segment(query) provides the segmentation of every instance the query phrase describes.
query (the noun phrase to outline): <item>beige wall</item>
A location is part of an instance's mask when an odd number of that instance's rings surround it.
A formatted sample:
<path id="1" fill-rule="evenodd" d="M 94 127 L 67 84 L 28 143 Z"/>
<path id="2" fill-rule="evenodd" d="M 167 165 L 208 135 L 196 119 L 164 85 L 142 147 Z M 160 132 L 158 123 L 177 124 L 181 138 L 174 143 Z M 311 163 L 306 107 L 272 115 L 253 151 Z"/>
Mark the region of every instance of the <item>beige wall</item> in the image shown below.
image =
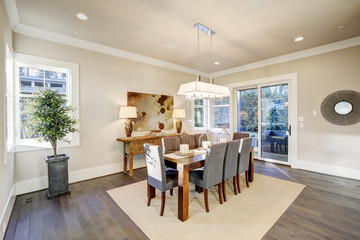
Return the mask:
<path id="1" fill-rule="evenodd" d="M 50 58 L 79 64 L 80 68 L 80 147 L 61 148 L 60 152 L 66 152 L 70 156 L 69 167 L 70 172 L 84 169 L 119 163 L 123 163 L 123 148 L 121 143 L 116 141 L 116 137 L 124 137 L 124 121 L 118 119 L 119 105 L 126 105 L 127 91 L 165 94 L 174 96 L 175 107 L 187 107 L 184 97 L 176 94 L 181 83 L 194 80 L 193 75 L 183 73 L 163 68 L 131 61 L 90 51 L 41 40 L 14 33 L 14 49 L 16 53 L 21 53 Z M 15 168 L 17 182 L 35 178 L 47 176 L 47 171 L 44 159 L 52 151 L 17 152 Z M 138 156 L 134 164 L 135 168 L 145 166 L 144 157 Z M 145 134 L 135 132 L 134 134 Z M 187 115 L 191 115 L 188 110 Z"/>
<path id="2" fill-rule="evenodd" d="M 298 82 L 298 117 L 304 116 L 304 128 L 298 128 L 298 160 L 314 163 L 334 166 L 348 168 L 359 171 L 360 169 L 360 150 L 359 146 L 360 140 L 360 123 L 350 126 L 340 126 L 334 125 L 328 122 L 321 116 L 320 107 L 322 100 L 331 93 L 338 90 L 354 90 L 360 92 L 360 46 L 359 46 L 310 57 L 241 72 L 217 78 L 216 81 L 221 84 L 226 84 L 257 79 L 297 72 Z M 313 116 L 313 110 L 317 110 L 318 116 Z"/>
<path id="3" fill-rule="evenodd" d="M 0 1 L 0 37 L 1 41 L 0 50 L 0 69 L 1 67 L 0 76 L 0 88 L 1 90 L 0 107 L 1 116 L 0 121 L 0 218 L 4 213 L 4 219 L 0 219 L 0 238 L 4 237 L 3 236 L 3 225 L 5 220 L 7 221 L 9 213 L 4 211 L 11 192 L 11 190 L 14 184 L 14 161 L 10 159 L 5 167 L 4 162 L 4 158 L 5 154 L 4 150 L 4 138 L 5 140 L 4 131 L 4 118 L 5 114 L 4 109 L 4 99 L 5 75 L 4 69 L 5 63 L 5 43 L 12 47 L 12 33 L 8 22 L 6 13 L 4 8 L 3 1 Z M 11 202 L 9 203 L 11 206 Z"/>

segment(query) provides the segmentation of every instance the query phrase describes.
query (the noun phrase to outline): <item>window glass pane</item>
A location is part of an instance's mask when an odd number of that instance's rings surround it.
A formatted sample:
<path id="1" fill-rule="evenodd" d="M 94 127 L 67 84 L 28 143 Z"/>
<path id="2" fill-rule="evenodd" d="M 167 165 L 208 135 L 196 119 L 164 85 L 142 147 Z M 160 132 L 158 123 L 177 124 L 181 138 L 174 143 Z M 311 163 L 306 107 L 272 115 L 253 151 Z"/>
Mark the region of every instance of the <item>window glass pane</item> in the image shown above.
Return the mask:
<path id="1" fill-rule="evenodd" d="M 48 87 L 53 90 L 57 90 L 64 95 L 66 95 L 66 73 L 51 71 L 45 71 L 45 75 L 46 77 L 45 82 L 47 86 Z"/>
<path id="2" fill-rule="evenodd" d="M 195 107 L 194 110 L 194 127 L 204 127 L 204 108 L 202 107 Z"/>
<path id="3" fill-rule="evenodd" d="M 38 136 L 29 134 L 26 129 L 25 125 L 28 115 L 24 114 L 23 111 L 25 106 L 26 100 L 29 98 L 27 97 L 20 97 L 20 106 L 19 104 L 20 110 L 20 139 L 31 139 L 38 138 Z"/>
<path id="4" fill-rule="evenodd" d="M 39 69 L 33 68 L 20 67 L 19 71 L 20 87 L 20 93 L 23 94 L 31 94 L 35 93 L 37 87 L 40 88 L 44 87 L 43 86 L 44 76 L 44 71 Z"/>
<path id="5" fill-rule="evenodd" d="M 213 101 L 214 105 L 229 105 L 229 97 L 225 97 L 221 100 L 215 100 Z"/>
<path id="6" fill-rule="evenodd" d="M 229 120 L 229 106 L 223 106 L 219 107 L 214 107 L 213 110 L 213 128 L 224 128 L 222 127 L 228 128 L 230 127 Z"/>
<path id="7" fill-rule="evenodd" d="M 204 99 L 195 99 L 194 101 L 194 105 L 204 105 Z"/>

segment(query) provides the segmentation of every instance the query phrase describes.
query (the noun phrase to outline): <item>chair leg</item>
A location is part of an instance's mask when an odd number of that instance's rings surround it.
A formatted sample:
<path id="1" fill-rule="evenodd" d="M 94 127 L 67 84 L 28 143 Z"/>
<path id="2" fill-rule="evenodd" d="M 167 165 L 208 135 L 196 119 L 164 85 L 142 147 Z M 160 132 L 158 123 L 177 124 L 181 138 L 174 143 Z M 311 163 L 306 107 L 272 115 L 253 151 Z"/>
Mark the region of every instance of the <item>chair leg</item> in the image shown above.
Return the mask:
<path id="1" fill-rule="evenodd" d="M 155 195 L 155 188 L 148 184 L 147 185 L 147 198 L 148 196 L 147 206 L 150 206 L 151 200 L 151 199 L 155 197 L 156 193 Z"/>
<path id="2" fill-rule="evenodd" d="M 249 188 L 248 175 L 248 171 L 245 172 L 245 177 L 247 188 Z"/>
<path id="3" fill-rule="evenodd" d="M 237 178 L 237 184 L 238 192 L 241 193 L 240 184 L 240 175 L 238 174 L 236 178 Z"/>
<path id="4" fill-rule="evenodd" d="M 208 189 L 204 189 L 204 200 L 205 204 L 206 212 L 209 212 L 208 197 Z"/>
<path id="5" fill-rule="evenodd" d="M 173 189 L 170 189 L 170 195 L 173 196 Z"/>
<path id="6" fill-rule="evenodd" d="M 203 188 L 202 187 L 198 187 L 198 193 L 199 193 L 203 192 Z"/>
<path id="7" fill-rule="evenodd" d="M 219 183 L 218 186 L 218 192 L 220 204 L 223 204 L 222 191 L 222 183 Z"/>
<path id="8" fill-rule="evenodd" d="M 163 216 L 165 204 L 165 200 L 166 194 L 165 193 L 167 192 L 163 191 L 165 192 L 161 192 L 161 205 L 160 216 Z"/>
<path id="9" fill-rule="evenodd" d="M 237 191 L 236 186 L 237 188 L 236 180 L 236 176 L 234 176 L 233 179 L 233 186 L 235 195 L 237 195 Z"/>
<path id="10" fill-rule="evenodd" d="M 224 180 L 222 183 L 222 189 L 224 201 L 225 203 L 227 201 L 226 194 L 226 186 L 225 188 L 226 183 Z"/>

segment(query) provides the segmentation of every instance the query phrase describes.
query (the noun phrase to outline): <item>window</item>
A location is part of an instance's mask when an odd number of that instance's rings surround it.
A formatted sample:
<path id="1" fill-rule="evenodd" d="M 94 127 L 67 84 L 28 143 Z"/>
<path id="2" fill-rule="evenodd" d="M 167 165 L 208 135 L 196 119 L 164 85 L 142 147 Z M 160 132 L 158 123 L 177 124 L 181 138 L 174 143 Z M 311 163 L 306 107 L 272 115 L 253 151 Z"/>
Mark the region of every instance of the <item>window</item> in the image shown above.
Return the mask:
<path id="1" fill-rule="evenodd" d="M 221 100 L 198 99 L 194 100 L 194 128 L 209 128 L 207 127 L 216 128 L 230 128 L 230 116 L 229 97 L 225 97 Z"/>
<path id="2" fill-rule="evenodd" d="M 5 100 L 5 121 L 6 147 L 6 152 L 14 151 L 12 150 L 15 143 L 14 142 L 14 124 L 15 126 L 14 119 L 14 91 L 13 68 L 13 56 L 8 46 L 6 44 L 6 51 L 5 55 L 6 59 L 5 64 L 5 85 L 4 89 L 5 93 L 4 92 Z"/>
<path id="3" fill-rule="evenodd" d="M 16 54 L 15 77 L 15 112 L 16 118 L 15 137 L 17 145 L 29 145 L 37 147 L 49 147 L 50 143 L 40 143 L 36 140 L 38 136 L 29 134 L 26 130 L 25 125 L 27 118 L 23 111 L 27 99 L 35 96 L 37 89 L 44 89 L 44 87 L 59 91 L 67 100 L 67 104 L 74 106 L 77 110 L 75 113 L 78 119 L 79 101 L 79 95 L 78 91 L 79 83 L 79 79 L 78 64 L 69 63 L 60 61 L 37 57 L 20 54 Z M 73 133 L 69 138 L 71 141 L 71 145 L 79 145 L 79 138 L 78 133 Z M 62 143 L 58 146 L 66 146 L 67 143 Z"/>
<path id="4" fill-rule="evenodd" d="M 205 118 L 206 104 L 207 100 L 203 99 L 197 99 L 195 100 L 194 101 L 194 127 L 203 128 L 205 127 Z"/>
<path id="5" fill-rule="evenodd" d="M 230 129 L 230 120 L 229 122 L 230 116 L 229 97 L 225 97 L 221 100 L 215 100 L 213 101 L 212 114 L 213 118 L 212 124 L 212 128 L 222 128 L 224 127 L 228 129 L 229 127 Z"/>

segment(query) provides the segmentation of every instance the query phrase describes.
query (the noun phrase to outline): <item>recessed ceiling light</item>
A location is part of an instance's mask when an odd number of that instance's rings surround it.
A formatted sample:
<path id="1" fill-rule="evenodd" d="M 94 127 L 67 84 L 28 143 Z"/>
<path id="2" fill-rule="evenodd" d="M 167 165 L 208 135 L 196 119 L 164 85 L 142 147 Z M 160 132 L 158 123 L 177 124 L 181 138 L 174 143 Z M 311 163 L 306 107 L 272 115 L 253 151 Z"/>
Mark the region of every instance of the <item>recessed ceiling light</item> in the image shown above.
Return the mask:
<path id="1" fill-rule="evenodd" d="M 297 42 L 304 40 L 304 37 L 300 36 L 296 38 L 293 40 Z"/>
<path id="2" fill-rule="evenodd" d="M 76 17 L 81 20 L 86 21 L 88 18 L 84 13 L 80 12 L 76 14 Z"/>
<path id="3" fill-rule="evenodd" d="M 72 33 L 76 35 L 79 33 L 75 31 Z"/>
<path id="4" fill-rule="evenodd" d="M 340 25 L 336 28 L 341 29 L 345 27 L 345 25 Z"/>
<path id="5" fill-rule="evenodd" d="M 221 63 L 217 61 L 213 63 L 215 64 L 213 65 L 219 65 Z"/>

